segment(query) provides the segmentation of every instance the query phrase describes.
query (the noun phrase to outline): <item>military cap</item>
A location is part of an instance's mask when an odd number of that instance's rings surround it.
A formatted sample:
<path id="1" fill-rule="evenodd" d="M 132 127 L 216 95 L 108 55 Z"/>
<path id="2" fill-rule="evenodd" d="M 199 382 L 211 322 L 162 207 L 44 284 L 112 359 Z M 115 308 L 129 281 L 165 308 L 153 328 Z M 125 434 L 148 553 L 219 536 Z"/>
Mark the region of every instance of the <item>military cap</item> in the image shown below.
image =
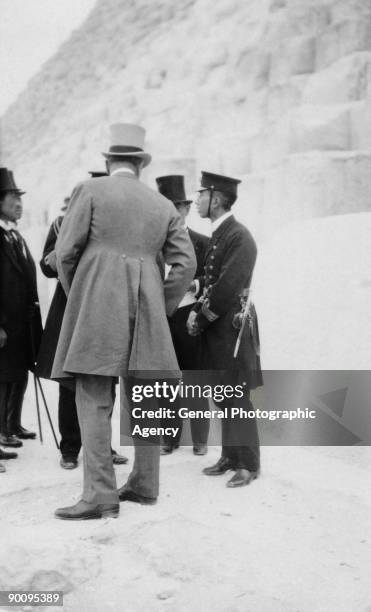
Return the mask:
<path id="1" fill-rule="evenodd" d="M 237 185 L 242 182 L 238 179 L 233 178 L 222 175 L 204 171 L 201 171 L 201 188 L 197 191 L 212 190 L 216 190 L 221 192 L 227 195 L 237 197 Z"/>

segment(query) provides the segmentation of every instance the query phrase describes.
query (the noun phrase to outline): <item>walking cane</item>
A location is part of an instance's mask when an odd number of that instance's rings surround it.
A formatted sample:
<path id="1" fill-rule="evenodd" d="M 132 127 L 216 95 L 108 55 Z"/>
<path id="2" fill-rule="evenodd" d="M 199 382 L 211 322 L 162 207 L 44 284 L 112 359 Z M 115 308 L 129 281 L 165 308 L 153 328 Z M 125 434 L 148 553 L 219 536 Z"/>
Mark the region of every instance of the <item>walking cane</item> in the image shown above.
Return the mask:
<path id="1" fill-rule="evenodd" d="M 34 385 L 36 402 L 37 412 L 38 423 L 39 433 L 40 442 L 43 443 L 42 429 L 41 424 L 40 412 L 39 399 L 37 385 L 36 380 L 36 376 L 34 373 Z"/>
<path id="2" fill-rule="evenodd" d="M 40 441 L 43 442 L 41 427 L 40 411 L 39 406 L 39 399 L 37 387 L 38 384 L 43 401 L 47 416 L 52 432 L 57 449 L 59 450 L 59 446 L 55 432 L 50 414 L 40 379 L 34 374 L 34 380 L 36 400 L 38 419 L 39 425 Z"/>

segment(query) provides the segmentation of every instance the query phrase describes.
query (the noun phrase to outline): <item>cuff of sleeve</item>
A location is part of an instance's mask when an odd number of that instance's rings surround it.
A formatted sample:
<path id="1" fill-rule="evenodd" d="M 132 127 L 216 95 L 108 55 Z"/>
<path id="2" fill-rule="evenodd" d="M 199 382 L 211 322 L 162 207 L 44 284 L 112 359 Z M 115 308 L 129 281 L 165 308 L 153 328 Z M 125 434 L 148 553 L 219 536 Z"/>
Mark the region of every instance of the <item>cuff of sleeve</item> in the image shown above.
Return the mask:
<path id="1" fill-rule="evenodd" d="M 201 310 L 202 313 L 206 318 L 209 322 L 213 322 L 219 318 L 219 315 L 215 313 L 209 308 L 209 303 L 206 299 L 203 303 Z"/>

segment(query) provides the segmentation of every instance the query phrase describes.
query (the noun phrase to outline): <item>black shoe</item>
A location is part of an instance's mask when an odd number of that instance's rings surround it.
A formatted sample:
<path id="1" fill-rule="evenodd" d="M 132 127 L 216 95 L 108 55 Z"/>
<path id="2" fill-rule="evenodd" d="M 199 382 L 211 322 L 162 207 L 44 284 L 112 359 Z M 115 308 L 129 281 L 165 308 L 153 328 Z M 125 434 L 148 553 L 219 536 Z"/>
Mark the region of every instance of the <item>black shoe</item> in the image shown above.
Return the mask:
<path id="1" fill-rule="evenodd" d="M 119 454 L 114 450 L 112 449 L 111 451 L 113 463 L 115 465 L 120 465 L 127 464 L 128 462 L 128 458 L 124 456 Z"/>
<path id="2" fill-rule="evenodd" d="M 111 517 L 116 519 L 119 514 L 119 504 L 91 504 L 81 500 L 74 506 L 59 508 L 55 511 L 55 517 L 64 520 L 80 520 L 97 519 Z"/>
<path id="3" fill-rule="evenodd" d="M 129 501 L 137 503 L 144 505 L 153 505 L 157 503 L 157 498 L 152 498 L 143 496 L 134 492 L 130 490 L 125 489 L 125 485 L 118 490 L 120 502 Z"/>
<path id="4" fill-rule="evenodd" d="M 178 445 L 174 446 L 167 444 L 163 445 L 162 445 L 160 449 L 160 455 L 167 455 L 172 454 L 174 450 L 178 449 L 179 447 Z"/>
<path id="5" fill-rule="evenodd" d="M 14 459 L 18 457 L 18 454 L 14 452 L 8 452 L 1 449 L 0 450 L 0 460 L 5 460 Z"/>
<path id="6" fill-rule="evenodd" d="M 64 469 L 70 470 L 78 467 L 78 458 L 76 457 L 64 457 L 62 456 L 60 460 L 60 466 Z"/>
<path id="7" fill-rule="evenodd" d="M 17 448 L 22 447 L 23 445 L 22 441 L 15 436 L 14 435 L 10 435 L 0 434 L 0 445 L 5 446 Z"/>
<path id="8" fill-rule="evenodd" d="M 259 476 L 261 470 L 252 471 L 245 469 L 237 469 L 233 477 L 227 482 L 226 487 L 231 488 L 240 487 L 248 485 Z"/>
<path id="9" fill-rule="evenodd" d="M 208 450 L 207 444 L 195 444 L 193 447 L 193 454 L 198 456 L 202 456 L 207 454 Z"/>
<path id="10" fill-rule="evenodd" d="M 229 458 L 225 457 L 221 457 L 215 465 L 208 467 L 203 469 L 203 473 L 206 475 L 221 475 L 230 470 L 235 468 Z"/>
<path id="11" fill-rule="evenodd" d="M 28 430 L 21 426 L 15 428 L 10 431 L 10 434 L 15 436 L 20 439 L 36 439 L 36 433 Z"/>

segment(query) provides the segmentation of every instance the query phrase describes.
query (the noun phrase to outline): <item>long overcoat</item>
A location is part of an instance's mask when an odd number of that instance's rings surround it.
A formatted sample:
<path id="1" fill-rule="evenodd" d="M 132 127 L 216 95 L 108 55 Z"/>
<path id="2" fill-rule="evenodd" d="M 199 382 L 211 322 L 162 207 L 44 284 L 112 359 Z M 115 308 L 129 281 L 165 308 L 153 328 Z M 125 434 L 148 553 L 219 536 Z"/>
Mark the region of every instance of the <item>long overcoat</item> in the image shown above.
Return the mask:
<path id="1" fill-rule="evenodd" d="M 10 232 L 0 227 L 0 325 L 5 331 L 7 335 L 6 345 L 0 349 L 0 382 L 18 382 L 24 378 L 24 373 L 28 370 L 33 371 L 42 331 L 41 320 L 36 281 L 36 271 L 34 261 L 26 243 L 18 232 Z"/>
<path id="2" fill-rule="evenodd" d="M 257 254 L 256 244 L 250 232 L 231 215 L 221 223 L 212 235 L 206 251 L 202 281 L 204 296 L 193 308 L 198 313 L 196 321 L 201 331 L 202 369 L 223 372 L 236 382 L 245 382 L 250 390 L 262 385 L 262 377 L 259 352 L 259 339 L 258 324 L 255 309 L 252 307 L 252 326 L 246 325 L 243 331 L 240 347 L 236 358 L 233 356 L 239 332 L 233 325 L 235 315 L 241 311 L 240 296 L 244 290 L 250 287 Z"/>
<path id="3" fill-rule="evenodd" d="M 46 320 L 39 350 L 35 373 L 42 378 L 50 378 L 61 328 L 67 300 L 66 295 L 60 282 L 58 281 L 50 306 Z M 46 239 L 40 264 L 41 269 L 46 277 L 57 279 L 57 272 L 45 262 L 45 257 L 55 249 L 55 245 L 64 216 L 58 216 L 51 225 Z"/>
<path id="4" fill-rule="evenodd" d="M 194 251 L 188 236 L 181 224 L 181 218 L 171 202 L 139 181 L 133 174 L 118 173 L 112 176 L 92 179 L 80 184 L 75 188 L 56 243 L 57 265 L 59 278 L 68 298 L 52 372 L 53 379 L 80 373 L 114 376 L 136 376 L 141 377 L 176 376 L 180 374 L 166 316 L 172 314 L 191 283 L 196 267 Z M 160 250 L 171 270 L 164 283 L 156 259 Z"/>

